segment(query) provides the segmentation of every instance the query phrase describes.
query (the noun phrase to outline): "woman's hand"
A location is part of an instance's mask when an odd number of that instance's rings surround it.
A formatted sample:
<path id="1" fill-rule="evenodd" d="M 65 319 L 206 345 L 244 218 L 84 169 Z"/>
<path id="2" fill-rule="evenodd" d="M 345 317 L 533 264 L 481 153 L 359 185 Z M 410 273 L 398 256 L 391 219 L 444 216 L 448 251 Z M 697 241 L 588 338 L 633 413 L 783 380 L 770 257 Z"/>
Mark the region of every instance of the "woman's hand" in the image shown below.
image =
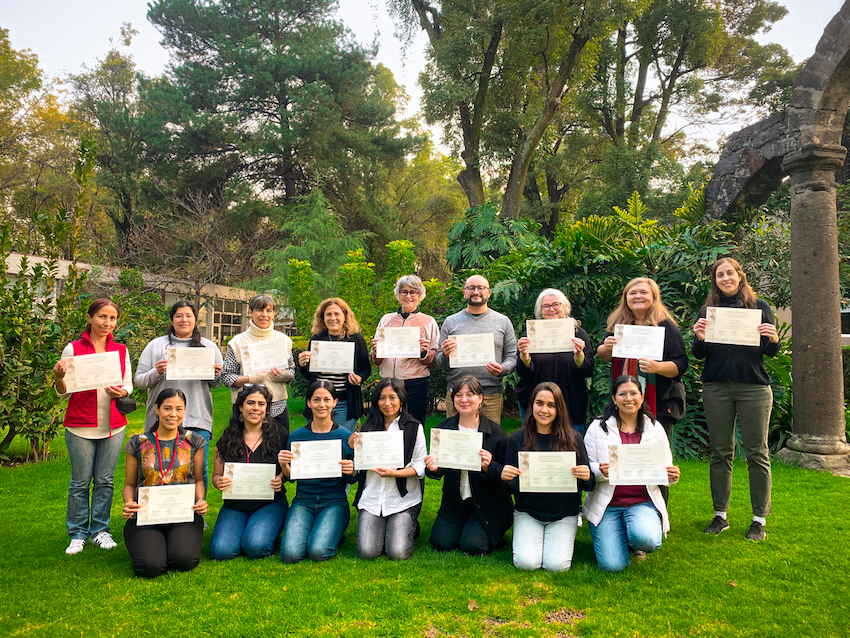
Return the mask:
<path id="1" fill-rule="evenodd" d="M 776 328 L 776 326 L 770 323 L 763 323 L 758 326 L 758 331 L 760 335 L 768 337 L 769 341 L 774 344 L 779 342 L 779 337 Z"/>
<path id="2" fill-rule="evenodd" d="M 395 477 L 398 475 L 398 471 L 394 469 L 382 468 L 373 468 L 372 472 L 373 471 L 381 477 Z"/>
<path id="3" fill-rule="evenodd" d="M 139 504 L 135 501 L 129 501 L 124 504 L 122 511 L 122 517 L 126 520 L 131 518 L 140 508 Z"/>
<path id="4" fill-rule="evenodd" d="M 528 367 L 531 362 L 531 357 L 528 353 L 530 343 L 530 339 L 527 337 L 523 337 L 518 340 L 517 344 L 517 348 L 520 356 L 520 360 Z"/>
<path id="5" fill-rule="evenodd" d="M 109 386 L 105 388 L 105 392 L 112 398 L 118 398 L 122 397 L 127 396 L 128 393 L 120 386 Z"/>
<path id="6" fill-rule="evenodd" d="M 680 469 L 676 466 L 667 466 L 668 483 L 672 485 L 678 481 L 680 477 Z"/>
<path id="7" fill-rule="evenodd" d="M 659 362 L 649 359 L 642 358 L 638 359 L 638 363 L 640 371 L 645 374 L 659 373 Z"/>
<path id="8" fill-rule="evenodd" d="M 283 481 L 282 479 L 282 475 L 276 475 L 272 480 L 271 478 L 270 484 L 274 492 L 280 492 L 282 488 Z"/>
<path id="9" fill-rule="evenodd" d="M 282 374 L 283 371 L 277 367 L 273 367 L 267 374 L 267 378 L 271 381 L 275 381 L 278 376 Z"/>
<path id="10" fill-rule="evenodd" d="M 216 363 L 215 365 L 214 363 L 214 369 L 215 375 L 217 378 L 220 374 L 222 368 L 222 364 L 220 364 Z"/>
<path id="11" fill-rule="evenodd" d="M 362 377 L 351 371 L 348 375 L 348 381 L 351 385 L 355 386 L 359 386 L 362 381 Z"/>
<path id="12" fill-rule="evenodd" d="M 699 318 L 693 327 L 693 330 L 696 338 L 701 341 L 705 341 L 705 332 L 707 324 L 707 318 Z"/>
<path id="13" fill-rule="evenodd" d="M 521 470 L 514 466 L 505 464 L 503 467 L 500 477 L 502 481 L 507 482 L 515 478 L 521 474 Z"/>
<path id="14" fill-rule="evenodd" d="M 608 463 L 600 463 L 599 466 L 600 473 L 607 478 L 608 476 L 609 478 L 609 470 L 610 464 Z"/>
<path id="15" fill-rule="evenodd" d="M 201 516 L 205 516 L 207 512 L 208 508 L 208 503 L 203 498 L 196 501 L 192 508 L 195 512 Z"/>
<path id="16" fill-rule="evenodd" d="M 354 462 L 350 459 L 344 459 L 339 462 L 342 467 L 342 473 L 349 475 L 355 475 Z"/>
<path id="17" fill-rule="evenodd" d="M 293 459 L 295 458 L 293 453 L 289 450 L 281 450 L 278 455 L 278 462 L 282 467 L 290 464 Z"/>
<path id="18" fill-rule="evenodd" d="M 419 340 L 420 346 L 420 352 L 424 352 L 429 350 L 430 348 L 430 340 L 426 338 L 422 337 L 421 336 Z"/>
<path id="19" fill-rule="evenodd" d="M 583 352 L 586 344 L 583 340 L 575 336 L 572 340 L 575 350 L 574 357 L 583 356 Z"/>
<path id="20" fill-rule="evenodd" d="M 438 469 L 438 467 L 434 461 L 433 457 L 431 455 L 427 455 L 424 460 L 427 469 L 432 472 L 436 472 Z"/>
<path id="21" fill-rule="evenodd" d="M 167 370 L 167 360 L 163 360 L 156 362 L 155 367 L 159 375 L 165 375 Z"/>
<path id="22" fill-rule="evenodd" d="M 55 365 L 53 370 L 54 376 L 54 381 L 58 381 L 62 380 L 65 376 L 67 371 L 68 361 L 67 359 L 60 359 Z"/>
<path id="23" fill-rule="evenodd" d="M 585 465 L 578 465 L 571 468 L 572 475 L 578 479 L 585 481 L 589 480 L 590 476 L 590 470 L 589 466 Z"/>
<path id="24" fill-rule="evenodd" d="M 218 490 L 223 491 L 229 487 L 232 483 L 232 478 L 221 475 L 214 475 L 212 481 L 213 486 L 217 488 Z"/>
<path id="25" fill-rule="evenodd" d="M 309 362 L 311 358 L 311 353 L 308 349 L 299 353 L 298 358 L 298 363 L 300 367 L 305 367 Z"/>
<path id="26" fill-rule="evenodd" d="M 356 432 L 352 433 L 348 440 L 348 443 L 349 447 L 353 449 L 358 440 L 362 437 L 361 436 L 359 432 Z"/>
<path id="27" fill-rule="evenodd" d="M 481 467 L 482 471 L 486 471 L 488 468 L 492 460 L 492 454 L 488 451 L 484 449 L 480 449 L 479 454 L 481 457 Z"/>
<path id="28" fill-rule="evenodd" d="M 611 360 L 613 356 L 613 348 L 618 342 L 618 338 L 612 335 L 605 338 L 603 342 L 597 347 L 597 354 L 602 361 L 607 362 Z"/>

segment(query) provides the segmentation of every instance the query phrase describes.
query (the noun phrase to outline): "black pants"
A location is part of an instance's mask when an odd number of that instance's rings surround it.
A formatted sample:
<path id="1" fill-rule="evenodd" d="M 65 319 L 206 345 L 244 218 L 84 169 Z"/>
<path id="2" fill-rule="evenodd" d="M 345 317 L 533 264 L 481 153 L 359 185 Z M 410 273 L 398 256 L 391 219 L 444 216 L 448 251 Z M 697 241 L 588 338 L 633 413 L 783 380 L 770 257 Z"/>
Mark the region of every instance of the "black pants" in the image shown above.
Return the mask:
<path id="1" fill-rule="evenodd" d="M 437 515 L 431 533 L 430 542 L 437 551 L 448 551 L 457 549 L 469 555 L 480 555 L 487 554 L 493 551 L 494 547 L 482 523 L 473 511 L 468 517 L 460 519 L 454 522 L 450 522 L 441 515 Z"/>
<path id="2" fill-rule="evenodd" d="M 429 377 L 424 378 L 408 379 L 403 382 L 408 396 L 407 401 L 407 410 L 412 417 L 424 424 L 429 403 Z"/>
<path id="3" fill-rule="evenodd" d="M 675 418 L 668 416 L 657 417 L 657 420 L 663 427 L 667 436 L 669 447 L 673 450 L 673 432 L 676 421 Z M 666 505 L 669 501 L 669 490 L 668 486 L 663 486 L 659 486 L 660 491 Z"/>
<path id="4" fill-rule="evenodd" d="M 145 578 L 155 578 L 170 570 L 177 571 L 189 571 L 199 564 L 203 539 L 203 518 L 196 513 L 192 522 L 137 527 L 135 518 L 129 519 L 124 528 L 124 539 L 133 564 L 134 571 L 137 576 Z"/>

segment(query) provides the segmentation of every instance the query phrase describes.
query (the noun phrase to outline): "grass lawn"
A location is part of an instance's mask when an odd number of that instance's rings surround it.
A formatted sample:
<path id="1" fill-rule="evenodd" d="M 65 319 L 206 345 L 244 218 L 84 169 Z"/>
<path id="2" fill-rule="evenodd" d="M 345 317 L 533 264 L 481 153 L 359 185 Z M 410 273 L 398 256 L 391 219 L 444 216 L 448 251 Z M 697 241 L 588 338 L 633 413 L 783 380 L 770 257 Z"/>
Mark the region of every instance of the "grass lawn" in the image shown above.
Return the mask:
<path id="1" fill-rule="evenodd" d="M 118 466 L 111 526 L 119 548 L 107 552 L 88 545 L 80 555 L 66 558 L 65 511 L 69 471 L 63 440 L 52 446 L 56 457 L 35 466 L 0 468 L 0 534 L 7 548 L 0 557 L 0 636 L 347 636 L 629 636 L 850 636 L 850 483 L 847 479 L 774 464 L 773 513 L 769 520 L 767 541 L 756 545 L 742 539 L 749 519 L 745 464 L 736 462 L 730 530 L 715 538 L 701 534 L 712 515 L 706 462 L 681 462 L 682 481 L 671 489 L 671 531 L 660 551 L 620 574 L 603 574 L 596 568 L 588 527 L 579 529 L 572 569 L 566 574 L 524 573 L 512 567 L 509 545 L 485 558 L 435 553 L 426 541 L 439 503 L 440 485 L 429 480 L 421 520 L 423 532 L 411 561 L 391 564 L 385 557 L 369 563 L 358 560 L 354 548 L 355 514 L 339 556 L 327 563 L 284 566 L 277 557 L 216 563 L 204 558 L 196 571 L 145 581 L 135 578 L 123 543 L 120 492 L 124 458 Z M 219 389 L 216 393 L 216 440 L 230 413 L 228 392 Z M 212 489 L 204 557 L 221 501 L 220 493 Z M 142 409 L 132 415 L 128 433 L 141 431 Z"/>

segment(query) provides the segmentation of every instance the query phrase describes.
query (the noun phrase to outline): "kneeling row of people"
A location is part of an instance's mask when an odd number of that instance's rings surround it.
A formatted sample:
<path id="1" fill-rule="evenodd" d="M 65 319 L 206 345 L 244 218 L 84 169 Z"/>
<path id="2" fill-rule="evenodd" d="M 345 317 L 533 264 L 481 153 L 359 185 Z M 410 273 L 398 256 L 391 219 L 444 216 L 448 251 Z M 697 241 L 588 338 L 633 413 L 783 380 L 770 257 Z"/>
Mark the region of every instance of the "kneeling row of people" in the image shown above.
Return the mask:
<path id="1" fill-rule="evenodd" d="M 669 527 L 666 505 L 658 486 L 611 486 L 608 481 L 608 444 L 662 443 L 666 447 L 668 480 L 672 485 L 679 477 L 664 430 L 645 408 L 638 379 L 624 374 L 613 382 L 611 402 L 588 429 L 586 440 L 572 428 L 563 396 L 556 383 L 541 383 L 533 390 L 523 427 L 510 436 L 480 412 L 483 396 L 479 382 L 472 375 L 457 380 L 450 395 L 457 414 L 441 423 L 440 429 L 482 432 L 481 470 L 473 471 L 440 468 L 426 452 L 424 427 L 407 413 L 404 383 L 390 377 L 380 381 L 374 393 L 371 412 L 360 431 L 402 431 L 404 443 L 404 467 L 355 471 L 352 449 L 360 436 L 335 423 L 332 415 L 337 399 L 333 385 L 324 379 L 312 383 L 306 396 L 313 420 L 290 434 L 267 414 L 273 395 L 262 385 L 247 386 L 238 393 L 229 425 L 216 445 L 212 485 L 223 492 L 233 483 L 223 470 L 226 462 L 279 464 L 280 472 L 270 482 L 275 495 L 271 502 L 226 500 L 219 512 L 209 550 L 213 560 L 229 560 L 241 554 L 254 558 L 270 555 L 281 532 L 280 557 L 286 563 L 333 558 L 342 542 L 350 517 L 346 486 L 357 483 L 354 504 L 358 511 L 356 550 L 360 558 L 371 560 L 385 552 L 391 560 L 404 560 L 412 555 L 423 497 L 425 475 L 444 482 L 441 503 L 429 540 L 438 551 L 458 550 L 473 555 L 487 554 L 502 544 L 505 532 L 513 525 L 513 562 L 519 569 L 569 570 L 582 505 L 581 492 L 587 492 L 584 507 L 600 569 L 619 572 L 630 564 L 630 550 L 639 553 L 656 551 Z M 124 495 L 125 541 L 137 576 L 155 577 L 168 570 L 191 570 L 200 560 L 206 504 L 203 479 L 204 438 L 181 427 L 186 398 L 179 389 L 165 389 L 156 398 L 154 427 L 128 441 Z M 138 527 L 135 520 L 138 486 L 195 483 L 195 516 L 193 522 Z M 571 471 L 577 482 L 577 493 L 532 493 L 519 491 L 520 451 L 575 451 L 576 464 Z M 283 484 L 289 477 L 297 441 L 340 441 L 343 451 L 340 478 L 299 479 L 292 503 L 288 505 Z"/>

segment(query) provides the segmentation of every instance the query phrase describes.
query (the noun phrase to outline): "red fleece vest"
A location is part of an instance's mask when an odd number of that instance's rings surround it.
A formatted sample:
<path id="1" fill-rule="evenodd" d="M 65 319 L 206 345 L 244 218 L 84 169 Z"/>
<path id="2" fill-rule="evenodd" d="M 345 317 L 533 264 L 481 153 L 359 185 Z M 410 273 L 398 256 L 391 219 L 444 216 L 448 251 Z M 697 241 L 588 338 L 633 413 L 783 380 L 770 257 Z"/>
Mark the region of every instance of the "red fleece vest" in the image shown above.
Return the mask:
<path id="1" fill-rule="evenodd" d="M 64 427 L 97 427 L 97 390 L 90 390 L 71 394 L 65 414 Z M 95 349 L 86 332 L 80 338 L 72 343 L 74 356 L 95 353 Z M 111 334 L 107 336 L 106 351 L 118 351 L 122 377 L 124 377 L 126 362 L 126 345 L 115 343 Z M 118 411 L 113 399 L 110 409 L 110 431 L 127 425 L 126 416 Z"/>

